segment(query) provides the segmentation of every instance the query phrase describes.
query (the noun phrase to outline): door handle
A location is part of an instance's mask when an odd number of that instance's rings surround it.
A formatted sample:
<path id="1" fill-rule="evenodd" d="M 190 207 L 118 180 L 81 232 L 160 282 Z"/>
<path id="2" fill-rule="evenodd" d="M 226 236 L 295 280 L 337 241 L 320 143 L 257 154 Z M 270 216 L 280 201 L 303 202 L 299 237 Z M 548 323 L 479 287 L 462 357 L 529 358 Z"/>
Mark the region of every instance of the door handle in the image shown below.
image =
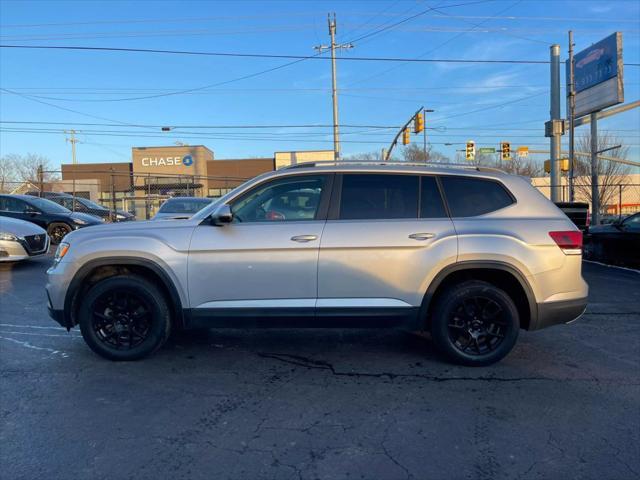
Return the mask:
<path id="1" fill-rule="evenodd" d="M 432 233 L 415 233 L 409 235 L 408 238 L 420 241 L 427 240 L 432 238 L 436 235 Z"/>
<path id="2" fill-rule="evenodd" d="M 316 235 L 298 235 L 300 236 L 295 236 L 291 237 L 291 240 L 296 242 L 303 243 L 309 242 L 312 241 L 317 240 L 318 236 Z"/>

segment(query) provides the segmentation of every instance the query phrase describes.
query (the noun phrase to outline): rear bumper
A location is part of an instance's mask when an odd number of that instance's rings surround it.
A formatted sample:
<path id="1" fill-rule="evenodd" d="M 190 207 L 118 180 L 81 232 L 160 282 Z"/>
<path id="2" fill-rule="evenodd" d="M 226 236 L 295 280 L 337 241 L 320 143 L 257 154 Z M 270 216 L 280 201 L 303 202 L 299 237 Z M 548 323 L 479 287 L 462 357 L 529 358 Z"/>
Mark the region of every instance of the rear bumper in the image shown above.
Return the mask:
<path id="1" fill-rule="evenodd" d="M 563 323 L 568 323 L 578 319 L 585 312 L 587 304 L 587 297 L 576 299 L 554 302 L 539 303 L 537 306 L 538 316 L 535 328 L 536 330 Z"/>

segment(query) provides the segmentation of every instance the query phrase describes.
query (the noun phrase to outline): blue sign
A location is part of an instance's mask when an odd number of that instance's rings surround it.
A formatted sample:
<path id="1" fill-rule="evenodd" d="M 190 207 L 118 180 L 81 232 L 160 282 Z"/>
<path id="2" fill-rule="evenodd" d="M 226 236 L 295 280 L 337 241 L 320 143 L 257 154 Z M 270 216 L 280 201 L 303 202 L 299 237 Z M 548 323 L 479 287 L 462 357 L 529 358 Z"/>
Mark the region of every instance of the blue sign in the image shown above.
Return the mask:
<path id="1" fill-rule="evenodd" d="M 190 166 L 194 163 L 193 158 L 191 155 L 187 155 L 183 157 L 182 161 L 183 165 L 188 166 Z"/>
<path id="2" fill-rule="evenodd" d="M 618 73 L 618 44 L 617 40 L 618 36 L 614 33 L 575 55 L 574 62 L 575 91 L 578 93 L 615 77 Z"/>

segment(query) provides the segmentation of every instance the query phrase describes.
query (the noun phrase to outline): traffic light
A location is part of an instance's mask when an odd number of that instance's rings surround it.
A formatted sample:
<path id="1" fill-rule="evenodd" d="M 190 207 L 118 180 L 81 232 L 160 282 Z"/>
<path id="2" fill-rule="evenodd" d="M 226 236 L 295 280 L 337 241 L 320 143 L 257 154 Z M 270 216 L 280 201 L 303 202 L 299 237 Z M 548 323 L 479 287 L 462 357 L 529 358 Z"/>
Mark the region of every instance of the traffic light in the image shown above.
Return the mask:
<path id="1" fill-rule="evenodd" d="M 423 132 L 424 128 L 424 118 L 422 113 L 417 113 L 414 120 L 414 133 L 417 134 Z"/>
<path id="2" fill-rule="evenodd" d="M 403 136 L 402 141 L 403 145 L 408 145 L 410 142 L 410 133 L 408 128 L 405 128 L 403 131 Z"/>
<path id="3" fill-rule="evenodd" d="M 466 160 L 474 160 L 475 158 L 475 142 L 471 140 L 468 140 L 466 144 Z"/>
<path id="4" fill-rule="evenodd" d="M 508 142 L 502 142 L 501 145 L 501 156 L 502 160 L 511 160 L 511 156 L 510 143 Z"/>

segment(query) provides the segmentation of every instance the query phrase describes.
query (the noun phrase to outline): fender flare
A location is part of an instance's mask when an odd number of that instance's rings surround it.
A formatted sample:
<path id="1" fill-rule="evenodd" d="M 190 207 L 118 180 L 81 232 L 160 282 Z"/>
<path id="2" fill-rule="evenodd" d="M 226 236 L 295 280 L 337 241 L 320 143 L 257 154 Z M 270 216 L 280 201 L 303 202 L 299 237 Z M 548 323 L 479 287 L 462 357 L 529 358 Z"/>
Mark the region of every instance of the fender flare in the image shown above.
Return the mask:
<path id="1" fill-rule="evenodd" d="M 91 271 L 98 267 L 118 265 L 129 265 L 143 267 L 147 268 L 155 273 L 161 280 L 163 285 L 169 293 L 171 303 L 173 307 L 174 318 L 177 326 L 180 327 L 184 326 L 183 307 L 178 291 L 172 279 L 162 266 L 151 260 L 138 257 L 105 257 L 92 260 L 84 264 L 75 274 L 69 285 L 65 297 L 64 308 L 65 320 L 69 326 L 73 322 L 71 317 L 76 295 L 80 287 Z"/>
<path id="2" fill-rule="evenodd" d="M 489 260 L 487 261 L 464 261 L 451 264 L 443 268 L 434 278 L 429 285 L 423 299 L 420 309 L 420 318 L 424 319 L 428 311 L 435 292 L 445 279 L 452 273 L 466 270 L 479 269 L 488 269 L 499 270 L 507 272 L 514 276 L 525 293 L 529 307 L 530 320 L 528 330 L 535 330 L 538 322 L 538 311 L 536 299 L 532 289 L 524 274 L 518 269 L 512 265 L 504 262 Z"/>

